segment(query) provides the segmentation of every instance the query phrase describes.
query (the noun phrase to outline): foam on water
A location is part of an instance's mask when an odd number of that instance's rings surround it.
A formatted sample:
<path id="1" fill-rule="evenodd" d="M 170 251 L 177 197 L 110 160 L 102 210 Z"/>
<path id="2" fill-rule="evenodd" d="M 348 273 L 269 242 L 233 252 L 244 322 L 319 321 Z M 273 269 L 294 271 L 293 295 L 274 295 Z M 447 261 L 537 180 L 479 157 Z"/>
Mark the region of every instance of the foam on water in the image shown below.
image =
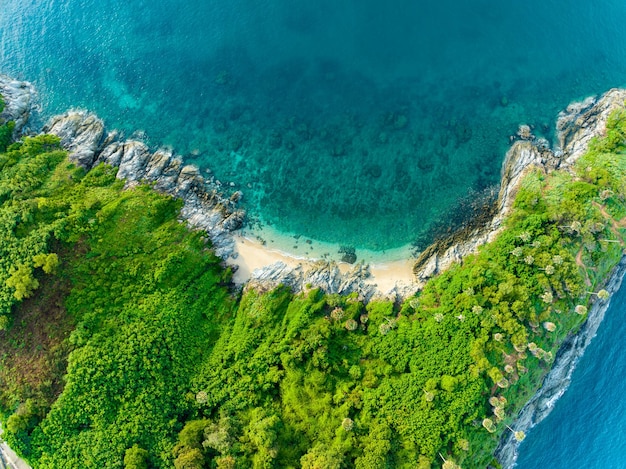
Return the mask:
<path id="1" fill-rule="evenodd" d="M 452 209 L 471 191 L 476 194 L 497 182 L 506 147 L 520 123 L 534 124 L 536 132 L 550 138 L 556 112 L 574 99 L 625 83 L 626 6 L 617 0 L 568 4 L 546 0 L 506 3 L 493 0 L 420 2 L 401 0 L 384 3 L 372 0 L 285 0 L 171 1 L 75 0 L 61 3 L 51 0 L 4 0 L 0 18 L 0 63 L 3 72 L 36 82 L 49 115 L 77 105 L 96 111 L 112 127 L 144 133 L 152 145 L 170 145 L 224 184 L 225 190 L 241 189 L 253 226 L 266 226 L 322 241 L 385 252 L 418 240 L 422 246 L 438 231 L 432 225 L 444 218 L 449 225 L 465 211 Z M 282 248 L 290 250 L 290 239 Z"/>

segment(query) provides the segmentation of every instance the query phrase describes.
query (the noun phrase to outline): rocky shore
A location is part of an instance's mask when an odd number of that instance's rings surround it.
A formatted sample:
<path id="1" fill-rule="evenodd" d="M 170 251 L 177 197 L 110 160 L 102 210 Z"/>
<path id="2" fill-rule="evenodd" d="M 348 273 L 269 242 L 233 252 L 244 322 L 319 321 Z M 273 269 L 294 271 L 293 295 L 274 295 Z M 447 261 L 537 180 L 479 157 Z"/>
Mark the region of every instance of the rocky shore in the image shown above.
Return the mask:
<path id="1" fill-rule="evenodd" d="M 541 388 L 521 410 L 515 421 L 514 429 L 526 432 L 547 417 L 552 410 L 556 402 L 565 392 L 569 386 L 572 374 L 585 350 L 595 335 L 609 305 L 610 301 L 596 300 L 589 310 L 587 319 L 576 335 L 570 335 L 563 343 L 558 352 L 553 366 L 544 379 Z M 512 432 L 505 432 L 495 454 L 503 469 L 508 469 L 514 467 L 517 457 L 518 444 Z M 615 268 L 606 283 L 604 288 L 612 295 L 619 290 L 626 271 L 626 255 Z"/>
<path id="2" fill-rule="evenodd" d="M 499 232 L 514 199 L 519 181 L 532 168 L 550 171 L 571 165 L 584 151 L 590 139 L 603 134 L 608 116 L 617 107 L 623 107 L 626 96 L 626 90 L 613 89 L 597 100 L 592 98 L 571 105 L 559 115 L 557 124 L 558 148 L 551 150 L 547 141 L 535 138 L 528 126 L 520 126 L 519 137 L 507 153 L 503 166 L 497 207 L 474 225 L 432 245 L 421 253 L 414 266 L 412 281 L 397 281 L 392 288 L 379 289 L 368 265 L 359 263 L 349 268 L 327 260 L 314 260 L 293 265 L 278 261 L 253 271 L 248 285 L 267 290 L 282 283 L 297 292 L 308 286 L 321 287 L 325 292 L 347 294 L 356 292 L 366 301 L 378 296 L 400 300 L 416 292 L 427 280 L 495 238 Z M 184 164 L 182 158 L 168 148 L 160 148 L 153 152 L 143 141 L 123 138 L 116 130 L 108 131 L 102 120 L 92 113 L 82 110 L 72 110 L 48 120 L 41 130 L 59 136 L 72 161 L 87 169 L 102 162 L 118 167 L 118 178 L 126 179 L 129 185 L 145 182 L 152 183 L 157 190 L 184 200 L 181 216 L 193 228 L 205 230 L 212 242 L 217 255 L 229 262 L 238 256 L 233 237 L 244 223 L 244 212 L 237 206 L 242 192 L 236 192 L 229 198 L 224 197 L 217 185 L 204 178 L 195 166 Z M 38 115 L 36 93 L 32 85 L 0 75 L 0 93 L 5 97 L 6 107 L 0 118 L 16 121 L 15 135 L 39 132 L 32 117 Z"/>
<path id="3" fill-rule="evenodd" d="M 449 238 L 435 243 L 421 253 L 414 266 L 414 271 L 417 281 L 420 286 L 433 276 L 448 268 L 454 263 L 461 262 L 465 256 L 475 252 L 480 246 L 493 240 L 501 231 L 503 221 L 512 207 L 520 182 L 526 173 L 535 168 L 547 173 L 559 169 L 567 169 L 585 152 L 591 140 L 604 134 L 608 117 L 615 109 L 625 108 L 626 89 L 612 89 L 599 98 L 589 98 L 584 101 L 570 104 L 567 109 L 559 114 L 556 126 L 557 130 L 558 146 L 552 150 L 546 140 L 534 138 L 528 126 L 522 125 L 518 133 L 519 140 L 515 141 L 507 153 L 503 164 L 500 189 L 494 217 L 473 228 L 455 233 Z"/>
<path id="4" fill-rule="evenodd" d="M 547 173 L 557 169 L 566 170 L 583 154 L 592 138 L 603 135 L 608 117 L 614 110 L 625 107 L 626 90 L 613 89 L 597 99 L 592 98 L 571 105 L 559 115 L 557 122 L 557 147 L 551 149 L 547 141 L 535 138 L 528 126 L 520 126 L 519 137 L 508 151 L 503 165 L 501 183 L 497 204 L 486 219 L 431 246 L 421 253 L 414 266 L 414 282 L 398 283 L 390 290 L 382 292 L 372 280 L 369 266 L 362 263 L 347 268 L 332 261 L 321 260 L 293 266 L 279 261 L 255 270 L 246 288 L 270 289 L 279 284 L 285 284 L 297 291 L 314 286 L 330 293 L 358 293 L 364 301 L 380 295 L 400 300 L 414 293 L 430 278 L 477 250 L 480 246 L 493 240 L 502 231 L 503 221 L 510 210 L 520 183 L 525 174 L 536 168 Z M 184 164 L 182 158 L 166 147 L 152 151 L 143 141 L 123 138 L 117 131 L 108 131 L 101 119 L 88 111 L 74 110 L 52 118 L 40 129 L 29 119 L 38 113 L 35 91 L 31 85 L 0 76 L 0 92 L 7 103 L 0 119 L 16 121 L 15 135 L 36 133 L 40 131 L 58 135 L 71 160 L 87 169 L 103 162 L 119 168 L 117 177 L 126 180 L 129 186 L 143 182 L 152 183 L 155 189 L 183 200 L 181 216 L 192 227 L 206 231 L 218 255 L 227 262 L 237 256 L 234 237 L 244 222 L 244 213 L 238 206 L 240 191 L 227 199 L 212 182 L 205 179 L 194 166 Z M 568 386 L 572 371 L 602 320 L 608 304 L 598 300 L 590 310 L 588 319 L 578 334 L 570 336 L 561 347 L 552 370 L 546 377 L 541 388 L 520 412 L 515 427 L 526 431 L 543 419 Z M 505 434 L 495 455 L 504 467 L 512 467 L 515 463 L 517 443 L 512 436 Z M 626 258 L 622 260 L 607 283 L 606 289 L 613 292 L 619 288 L 626 269 Z"/>

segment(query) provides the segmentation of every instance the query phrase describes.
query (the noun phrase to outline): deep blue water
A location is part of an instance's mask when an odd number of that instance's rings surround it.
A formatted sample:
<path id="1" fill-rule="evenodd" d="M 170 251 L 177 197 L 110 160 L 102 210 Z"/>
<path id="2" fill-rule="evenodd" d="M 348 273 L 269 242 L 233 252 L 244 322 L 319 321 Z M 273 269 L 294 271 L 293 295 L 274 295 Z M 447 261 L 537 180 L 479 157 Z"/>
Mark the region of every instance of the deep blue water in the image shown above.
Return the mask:
<path id="1" fill-rule="evenodd" d="M 403 245 L 423 236 L 438 219 L 450 222 L 461 199 L 497 183 L 504 153 L 519 124 L 528 123 L 550 139 L 556 113 L 571 101 L 626 83 L 626 4 L 622 0 L 586 1 L 527 0 L 523 2 L 440 0 L 433 2 L 410 0 L 375 1 L 371 0 L 185 0 L 3 0 L 0 10 L 0 70 L 37 84 L 48 113 L 58 113 L 74 105 L 94 109 L 112 127 L 144 131 L 152 145 L 168 144 L 229 187 L 243 190 L 250 217 L 279 229 L 326 241 L 379 250 Z"/>
<path id="2" fill-rule="evenodd" d="M 609 308 L 596 336 L 587 349 L 573 374 L 571 385 L 564 395 L 556 404 L 550 415 L 529 433 L 521 446 L 517 469 L 626 469 L 626 357 L 622 342 L 626 334 L 626 288 L 623 284 L 620 291 L 614 295 Z"/>

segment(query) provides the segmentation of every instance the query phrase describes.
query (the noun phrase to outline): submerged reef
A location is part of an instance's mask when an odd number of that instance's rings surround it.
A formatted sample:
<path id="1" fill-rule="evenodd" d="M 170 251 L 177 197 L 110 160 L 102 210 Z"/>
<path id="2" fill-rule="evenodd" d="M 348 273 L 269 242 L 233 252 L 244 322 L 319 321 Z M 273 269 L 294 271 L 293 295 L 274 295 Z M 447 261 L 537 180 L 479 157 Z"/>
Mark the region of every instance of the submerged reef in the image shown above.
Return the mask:
<path id="1" fill-rule="evenodd" d="M 369 281 L 368 265 L 356 263 L 345 272 L 334 262 L 322 261 L 292 268 L 280 262 L 256 271 L 242 292 L 232 289 L 231 272 L 218 264 L 233 257 L 234 235 L 244 222 L 240 191 L 228 196 L 169 149 L 152 150 L 143 142 L 108 130 L 92 112 L 74 110 L 48 120 L 41 135 L 14 146 L 2 155 L 2 204 L 12 224 L 4 248 L 20 258 L 20 267 L 3 265 L 3 300 L 10 306 L 32 297 L 24 307 L 34 311 L 58 283 L 71 300 L 65 303 L 78 322 L 70 338 L 67 370 L 62 365 L 54 400 L 14 399 L 1 402 L 12 447 L 46 467 L 71 460 L 113 461 L 167 467 L 215 463 L 222 467 L 282 466 L 383 468 L 388 467 L 460 467 L 510 466 L 525 431 L 547 414 L 567 385 L 572 368 L 598 327 L 611 292 L 618 288 L 626 267 L 623 256 L 626 213 L 622 151 L 626 143 L 626 91 L 614 89 L 599 98 L 573 104 L 558 117 L 555 149 L 524 125 L 504 160 L 500 190 L 486 198 L 479 217 L 422 251 L 414 266 L 415 282 L 384 293 Z M 0 124 L 14 120 L 16 136 L 39 133 L 27 127 L 28 117 L 37 111 L 33 88 L 0 76 L 0 93 L 6 101 Z M 132 389 L 143 406 L 139 409 L 115 398 Z M 13 247 L 25 239 L 37 242 L 38 255 Z M 211 239 L 212 251 L 198 232 L 187 233 L 176 217 Z M 60 242 L 50 245 L 22 235 L 32 232 Z M 392 126 L 407 125 L 400 115 L 389 119 Z M 343 254 L 355 261 L 353 249 L 344 247 Z M 466 139 L 469 130 L 461 128 L 457 139 Z M 68 276 L 53 277 L 57 267 Z M 64 205 L 64 194 L 73 201 L 71 207 Z M 11 314 L 2 311 L 6 328 Z M 82 204 L 81 194 L 89 194 L 88 203 Z"/>

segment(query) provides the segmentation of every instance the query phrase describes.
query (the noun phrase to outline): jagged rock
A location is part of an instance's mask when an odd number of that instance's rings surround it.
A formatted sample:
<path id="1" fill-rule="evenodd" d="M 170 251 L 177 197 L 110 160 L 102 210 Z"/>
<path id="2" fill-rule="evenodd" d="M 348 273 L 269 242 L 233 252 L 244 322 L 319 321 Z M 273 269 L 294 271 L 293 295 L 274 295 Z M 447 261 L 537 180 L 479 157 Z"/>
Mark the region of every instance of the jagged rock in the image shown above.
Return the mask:
<path id="1" fill-rule="evenodd" d="M 177 196 L 184 198 L 189 191 L 193 187 L 198 187 L 204 183 L 204 179 L 200 174 L 199 170 L 196 166 L 192 165 L 185 165 L 180 171 L 177 182 L 176 193 Z"/>
<path id="2" fill-rule="evenodd" d="M 102 163 L 110 165 L 114 167 L 118 167 L 121 161 L 124 154 L 125 148 L 125 142 L 119 142 L 113 141 L 102 150 L 95 163 Z"/>
<path id="3" fill-rule="evenodd" d="M 600 136 L 606 131 L 606 122 L 609 116 L 615 109 L 625 109 L 626 89 L 612 89 L 598 100 L 590 98 L 580 103 L 571 104 L 567 109 L 559 114 L 557 125 L 558 139 L 560 147 L 557 151 L 550 150 L 542 139 L 535 139 L 516 141 L 508 151 L 503 164 L 501 180 L 501 187 L 498 198 L 498 211 L 490 222 L 470 232 L 457 233 L 447 240 L 440 241 L 423 252 L 417 259 L 414 270 L 420 286 L 433 276 L 450 267 L 453 263 L 461 262 L 464 257 L 477 251 L 478 247 L 492 241 L 500 233 L 502 222 L 511 209 L 521 180 L 534 167 L 546 172 L 570 166 L 583 154 L 592 138 Z"/>
<path id="4" fill-rule="evenodd" d="M 301 289 L 301 267 L 294 268 L 281 261 L 277 262 L 254 271 L 252 278 L 246 283 L 246 289 L 253 289 L 261 292 L 268 291 L 282 284 L 292 289 L 297 290 Z"/>
<path id="5" fill-rule="evenodd" d="M 62 115 L 52 117 L 42 130 L 44 133 L 48 133 L 56 135 L 61 139 L 61 145 L 69 151 L 69 160 L 87 169 L 91 168 L 102 143 L 104 132 L 104 124 L 98 117 L 91 113 L 81 110 L 75 111 L 70 111 Z"/>
<path id="6" fill-rule="evenodd" d="M 58 135 L 64 148 L 70 151 L 70 159 L 88 170 L 97 163 L 105 163 L 118 168 L 117 178 L 126 180 L 129 188 L 143 181 L 153 182 L 156 190 L 182 199 L 184 203 L 181 212 L 181 218 L 187 221 L 190 227 L 206 231 L 218 256 L 227 258 L 234 253 L 234 242 L 232 232 L 241 228 L 245 213 L 235 207 L 240 196 L 232 200 L 223 197 L 213 189 L 209 187 L 197 168 L 191 165 L 183 166 L 181 158 L 174 155 L 170 149 L 161 148 L 152 153 L 144 142 L 137 140 L 119 141 L 119 134 L 114 131 L 106 134 L 104 124 L 95 114 L 84 111 L 70 111 L 62 115 L 53 117 L 44 128 L 45 131 Z"/>
<path id="7" fill-rule="evenodd" d="M 149 149 L 145 143 L 138 141 L 131 140 L 123 143 L 123 152 L 117 174 L 117 178 L 127 180 L 128 182 L 139 181 L 145 177 L 146 167 L 151 158 L 151 155 Z"/>
<path id="8" fill-rule="evenodd" d="M 509 211 L 516 195 L 519 182 L 526 173 L 533 167 L 541 167 L 541 152 L 532 142 L 525 140 L 515 142 L 506 155 L 501 176 L 501 187 L 498 199 L 501 214 Z"/>
<path id="9" fill-rule="evenodd" d="M 521 125 L 520 125 L 518 129 L 517 134 L 521 139 L 526 140 L 530 140 L 534 139 L 534 134 L 533 136 L 531 128 L 529 125 L 523 124 Z"/>
<path id="10" fill-rule="evenodd" d="M 39 111 L 39 107 L 37 103 L 37 94 L 33 86 L 27 82 L 18 81 L 4 75 L 0 75 L 0 94 L 3 98 L 5 105 L 4 109 L 0 115 L 0 124 L 10 121 L 15 122 L 15 127 L 13 133 L 13 138 L 16 139 L 22 134 L 31 132 L 26 124 L 35 125 Z"/>
<path id="11" fill-rule="evenodd" d="M 598 99 L 591 97 L 581 102 L 570 104 L 567 109 L 559 114 L 557 124 L 559 150 L 563 153 L 565 162 L 570 165 L 585 152 L 592 138 L 603 135 L 606 130 L 606 123 L 610 114 L 616 110 L 625 108 L 626 94 L 626 89 L 612 89 Z"/>
<path id="12" fill-rule="evenodd" d="M 367 264 L 359 263 L 354 266 L 346 273 L 342 273 L 336 262 L 321 260 L 305 266 L 289 267 L 285 263 L 280 262 L 255 270 L 252 274 L 251 285 L 256 288 L 261 287 L 263 291 L 270 289 L 282 284 L 288 286 L 297 291 L 302 291 L 308 288 L 319 288 L 328 293 L 348 294 L 357 292 L 362 300 L 368 301 L 375 296 L 380 294 L 375 285 L 368 281 L 370 274 Z"/>
<path id="13" fill-rule="evenodd" d="M 150 180 L 156 180 L 161 177 L 173 158 L 173 154 L 172 150 L 168 149 L 159 148 L 152 156 L 146 167 L 145 177 Z"/>
<path id="14" fill-rule="evenodd" d="M 169 161 L 160 174 L 146 175 L 152 180 L 156 181 L 155 189 L 165 192 L 172 193 L 176 190 L 176 186 L 183 163 L 181 157 L 173 156 Z"/>
<path id="15" fill-rule="evenodd" d="M 207 184 L 195 166 L 186 165 L 168 149 L 159 149 L 152 154 L 145 143 L 135 140 L 120 141 L 117 132 L 106 133 L 102 121 L 93 114 L 85 111 L 71 111 L 51 119 L 44 129 L 59 136 L 73 161 L 87 168 L 97 163 L 102 162 L 118 167 L 118 177 L 126 179 L 131 185 L 144 181 L 154 182 L 155 189 L 184 200 L 181 216 L 191 227 L 206 230 L 218 255 L 226 258 L 234 254 L 234 242 L 230 233 L 243 225 L 244 213 L 236 208 L 240 193 L 227 200 L 218 192 L 219 184 Z M 416 284 L 394 288 L 388 295 L 407 295 L 413 293 L 428 279 L 477 250 L 479 246 L 493 240 L 500 231 L 502 221 L 510 209 L 520 181 L 526 172 L 535 167 L 547 172 L 559 167 L 571 165 L 586 149 L 591 138 L 602 135 L 609 115 L 614 109 L 624 108 L 626 90 L 613 89 L 597 100 L 591 98 L 580 103 L 574 103 L 559 115 L 557 125 L 559 148 L 556 152 L 550 151 L 545 141 L 535 139 L 526 126 L 520 130 L 525 140 L 515 142 L 507 154 L 503 167 L 501 188 L 498 201 L 498 209 L 494 218 L 483 226 L 460 232 L 424 251 L 415 264 Z M 348 274 L 343 274 L 335 263 L 320 262 L 307 269 L 290 271 L 285 267 L 270 267 L 255 274 L 256 282 L 282 282 L 299 291 L 309 284 L 323 288 L 328 292 L 343 293 L 357 291 L 366 299 L 380 294 L 367 278 L 367 271 L 358 263 Z M 1 118 L 15 120 L 21 130 L 36 108 L 33 97 L 35 93 L 31 85 L 0 76 L 0 91 L 8 104 Z"/>

